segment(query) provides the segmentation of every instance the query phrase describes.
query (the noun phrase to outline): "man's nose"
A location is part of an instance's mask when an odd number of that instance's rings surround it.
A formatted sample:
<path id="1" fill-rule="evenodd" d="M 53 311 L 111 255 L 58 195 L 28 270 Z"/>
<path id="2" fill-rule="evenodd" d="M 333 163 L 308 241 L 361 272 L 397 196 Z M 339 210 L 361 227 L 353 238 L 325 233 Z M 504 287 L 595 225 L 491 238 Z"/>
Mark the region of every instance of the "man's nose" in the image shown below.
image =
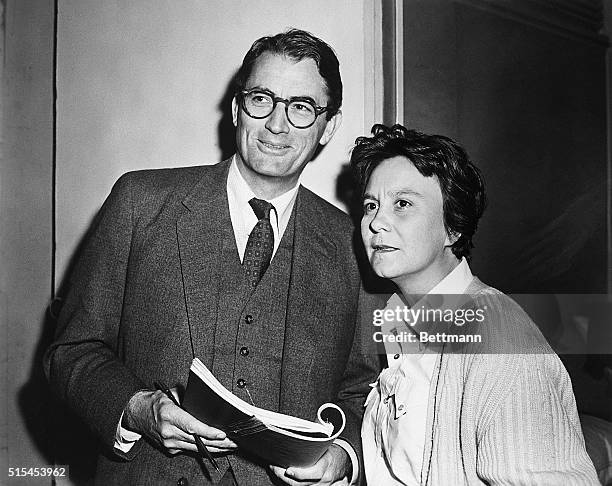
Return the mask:
<path id="1" fill-rule="evenodd" d="M 286 133 L 290 130 L 290 125 L 288 121 L 285 108 L 285 104 L 278 101 L 273 111 L 268 117 L 265 125 L 267 129 L 271 132 L 277 134 L 282 133 Z"/>

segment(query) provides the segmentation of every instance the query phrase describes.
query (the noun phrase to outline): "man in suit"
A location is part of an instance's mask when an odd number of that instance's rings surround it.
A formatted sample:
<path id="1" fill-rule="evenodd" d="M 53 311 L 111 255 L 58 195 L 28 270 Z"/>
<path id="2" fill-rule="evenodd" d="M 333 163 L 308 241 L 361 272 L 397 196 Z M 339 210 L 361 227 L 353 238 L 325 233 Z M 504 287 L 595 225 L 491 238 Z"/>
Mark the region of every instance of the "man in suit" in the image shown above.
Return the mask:
<path id="1" fill-rule="evenodd" d="M 291 484 L 339 484 L 356 481 L 359 469 L 357 455 L 363 399 L 377 371 L 371 357 L 366 356 L 359 323 L 361 285 L 351 243 L 352 231 L 348 216 L 298 184 L 300 175 L 320 145 L 328 143 L 341 122 L 342 87 L 337 57 L 326 43 L 306 32 L 293 30 L 255 41 L 239 70 L 232 111 L 236 134 L 236 155 L 218 165 L 128 173 L 119 179 L 102 208 L 72 276 L 71 287 L 60 317 L 56 339 L 45 356 L 45 370 L 53 387 L 99 436 L 106 452 L 99 457 L 96 478 L 99 484 L 268 484 L 273 481 Z M 184 388 L 192 357 L 199 357 L 224 385 L 241 398 L 258 406 L 314 420 L 319 405 L 335 400 L 346 412 L 345 440 L 338 440 L 313 467 L 284 469 L 264 464 L 244 455 L 224 433 L 195 419 L 154 388 L 156 379 Z M 193 456 L 196 448 L 192 434 L 201 436 L 205 445 L 218 456 L 221 471 L 204 471 Z"/>

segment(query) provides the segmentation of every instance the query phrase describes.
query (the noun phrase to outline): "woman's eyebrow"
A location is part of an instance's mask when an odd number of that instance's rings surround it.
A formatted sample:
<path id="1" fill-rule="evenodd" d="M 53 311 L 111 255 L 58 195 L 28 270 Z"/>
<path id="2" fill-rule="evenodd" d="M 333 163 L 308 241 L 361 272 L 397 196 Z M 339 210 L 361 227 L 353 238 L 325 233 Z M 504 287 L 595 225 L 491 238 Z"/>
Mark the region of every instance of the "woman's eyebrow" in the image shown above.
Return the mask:
<path id="1" fill-rule="evenodd" d="M 405 188 L 401 189 L 388 191 L 387 195 L 392 196 L 397 196 L 406 195 L 421 198 L 425 197 L 419 192 L 408 188 Z"/>

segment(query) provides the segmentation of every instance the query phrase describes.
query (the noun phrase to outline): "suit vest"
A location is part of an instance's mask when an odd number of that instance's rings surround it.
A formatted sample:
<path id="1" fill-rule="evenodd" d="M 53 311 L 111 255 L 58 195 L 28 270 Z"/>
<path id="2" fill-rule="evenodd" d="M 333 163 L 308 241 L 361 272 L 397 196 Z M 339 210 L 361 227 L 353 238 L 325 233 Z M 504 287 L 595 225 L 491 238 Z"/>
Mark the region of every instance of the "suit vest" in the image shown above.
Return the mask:
<path id="1" fill-rule="evenodd" d="M 223 272 L 218 282 L 219 286 L 213 360 L 211 371 L 223 385 L 243 400 L 258 407 L 278 411 L 280 407 L 281 367 L 284 348 L 284 338 L 287 304 L 293 259 L 294 213 L 292 215 L 278 248 L 266 272 L 256 287 L 252 288 L 248 279 L 244 278 L 244 271 L 239 259 L 234 238 L 225 240 L 219 265 L 223 265 Z M 236 454 L 228 457 L 239 484 L 265 484 L 269 481 L 266 470 Z"/>

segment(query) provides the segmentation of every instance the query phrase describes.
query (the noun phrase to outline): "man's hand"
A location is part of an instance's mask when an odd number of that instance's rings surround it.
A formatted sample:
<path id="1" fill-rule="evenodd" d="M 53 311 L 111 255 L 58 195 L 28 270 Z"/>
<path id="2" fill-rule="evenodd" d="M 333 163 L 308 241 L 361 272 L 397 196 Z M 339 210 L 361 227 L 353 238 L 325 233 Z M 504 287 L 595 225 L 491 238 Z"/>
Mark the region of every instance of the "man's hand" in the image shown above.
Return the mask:
<path id="1" fill-rule="evenodd" d="M 346 451 L 333 443 L 323 456 L 313 465 L 305 468 L 291 467 L 286 469 L 276 466 L 270 466 L 273 473 L 279 478 L 287 484 L 293 486 L 322 485 L 347 485 L 351 477 L 351 461 Z"/>
<path id="2" fill-rule="evenodd" d="M 192 433 L 200 436 L 210 452 L 230 452 L 237 447 L 235 443 L 229 439 L 223 431 L 202 423 L 173 403 L 163 392 L 159 391 L 144 391 L 136 393 L 129 401 L 123 417 L 123 425 L 126 429 L 134 431 L 149 438 L 173 455 L 182 451 L 198 451 Z M 173 394 L 177 398 L 176 389 L 172 389 Z"/>

